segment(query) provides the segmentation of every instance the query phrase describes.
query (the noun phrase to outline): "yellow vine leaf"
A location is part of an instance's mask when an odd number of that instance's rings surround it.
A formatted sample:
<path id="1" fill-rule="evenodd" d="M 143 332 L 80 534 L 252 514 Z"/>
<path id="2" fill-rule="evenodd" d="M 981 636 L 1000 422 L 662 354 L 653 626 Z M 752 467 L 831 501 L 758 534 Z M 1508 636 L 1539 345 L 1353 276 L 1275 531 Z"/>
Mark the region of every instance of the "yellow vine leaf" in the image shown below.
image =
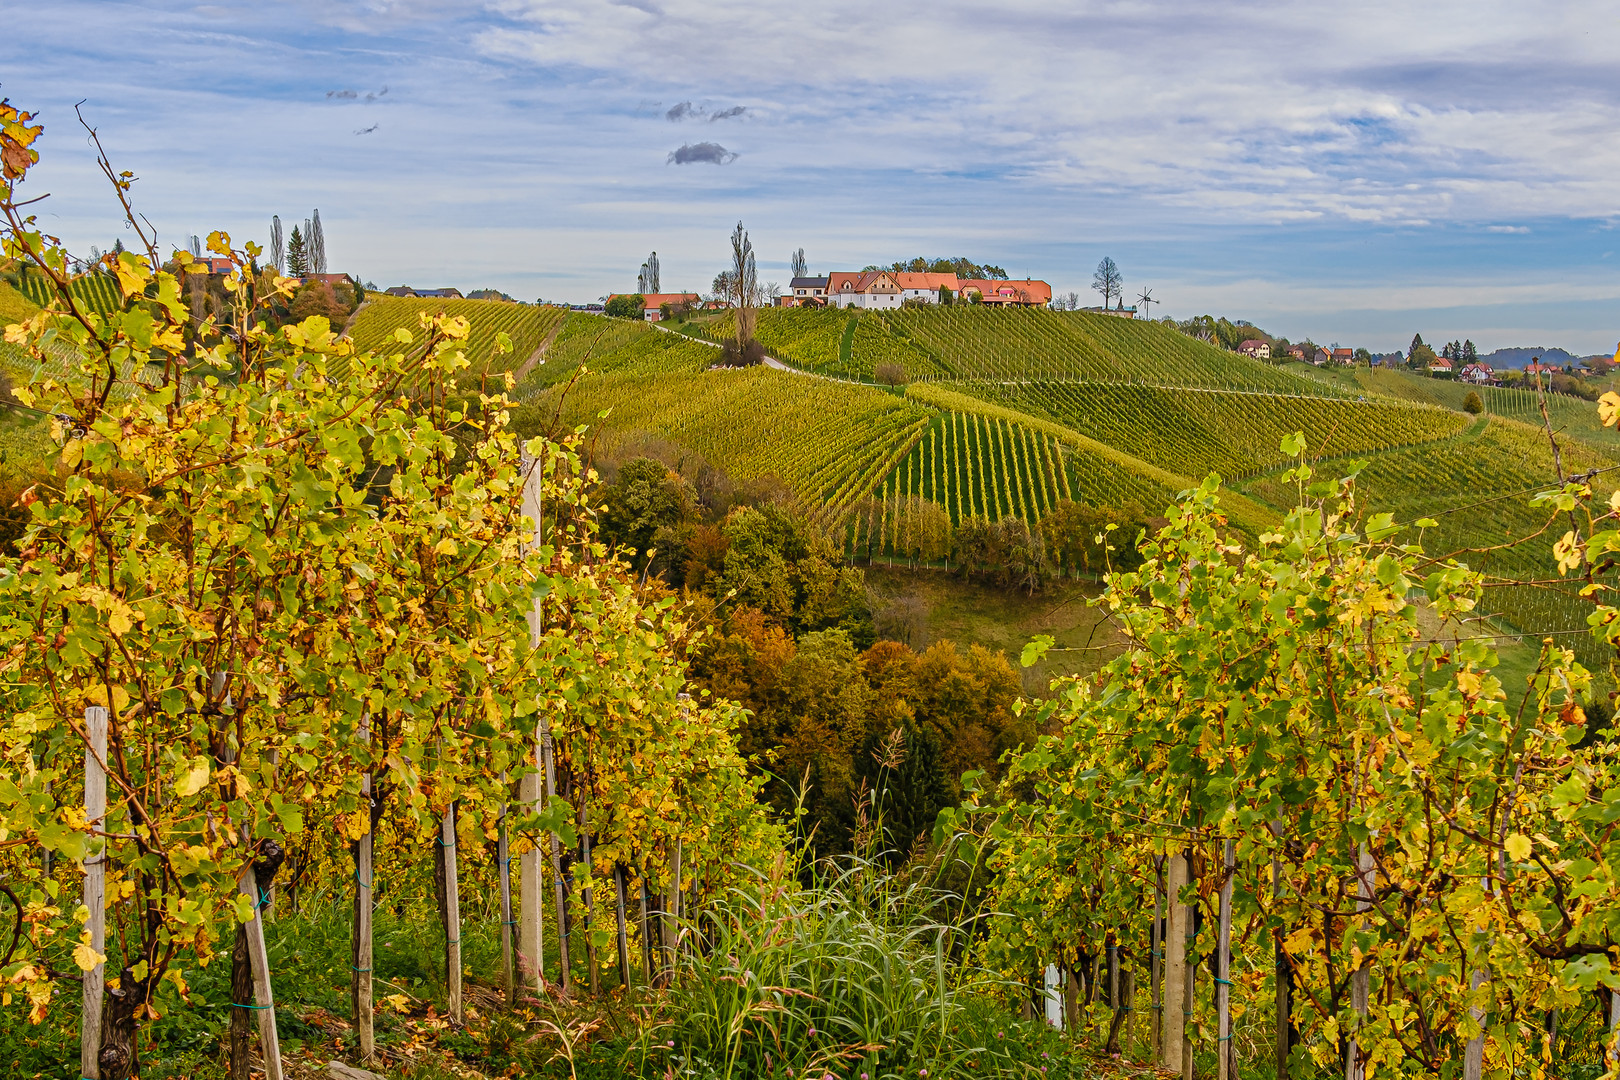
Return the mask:
<path id="1" fill-rule="evenodd" d="M 209 781 L 210 767 L 207 758 L 199 755 L 191 761 L 189 769 L 179 777 L 174 786 L 174 793 L 181 798 L 192 796 L 202 789 Z"/>
<path id="2" fill-rule="evenodd" d="M 105 962 L 106 958 L 103 954 L 97 952 L 87 943 L 82 942 L 74 948 L 73 957 L 75 962 L 81 970 L 88 972 L 93 970 L 96 966 Z"/>
<path id="3" fill-rule="evenodd" d="M 1611 391 L 1603 394 L 1598 401 L 1598 406 L 1601 422 L 1607 427 L 1615 425 L 1620 416 L 1620 394 Z"/>
<path id="4" fill-rule="evenodd" d="M 1532 849 L 1532 843 L 1529 837 L 1521 833 L 1516 833 L 1507 837 L 1504 846 L 1509 856 L 1517 862 L 1523 862 L 1529 859 Z"/>

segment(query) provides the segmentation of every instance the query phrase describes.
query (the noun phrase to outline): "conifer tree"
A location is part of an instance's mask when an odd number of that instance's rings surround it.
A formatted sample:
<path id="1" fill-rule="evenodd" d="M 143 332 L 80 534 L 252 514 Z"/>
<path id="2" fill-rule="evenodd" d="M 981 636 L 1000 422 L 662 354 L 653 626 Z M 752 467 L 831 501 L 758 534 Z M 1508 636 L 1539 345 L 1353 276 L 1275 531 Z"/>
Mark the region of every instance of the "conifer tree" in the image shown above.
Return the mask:
<path id="1" fill-rule="evenodd" d="M 287 245 L 286 254 L 286 272 L 289 277 L 302 277 L 310 273 L 309 263 L 305 240 L 300 228 L 295 225 Z"/>

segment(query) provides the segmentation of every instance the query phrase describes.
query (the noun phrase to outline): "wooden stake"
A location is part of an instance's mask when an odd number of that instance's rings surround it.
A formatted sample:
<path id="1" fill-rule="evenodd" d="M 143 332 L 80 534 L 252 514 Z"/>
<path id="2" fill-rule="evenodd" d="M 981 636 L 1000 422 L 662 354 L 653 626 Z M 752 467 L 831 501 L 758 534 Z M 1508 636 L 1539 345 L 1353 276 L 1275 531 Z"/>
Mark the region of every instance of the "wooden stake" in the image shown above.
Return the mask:
<path id="1" fill-rule="evenodd" d="M 362 1065 L 370 1064 L 375 1057 L 372 917 L 373 913 L 374 851 L 372 777 L 369 769 L 361 776 L 362 810 L 366 814 L 365 831 L 355 845 L 355 897 L 352 952 L 353 994 L 353 1010 Z M 362 742 L 370 744 L 370 714 L 364 714 L 361 719 L 358 734 Z"/>
<path id="2" fill-rule="evenodd" d="M 250 1010 L 233 1007 L 230 1025 L 229 1071 L 231 1080 L 251 1080 L 250 1045 Z M 253 993 L 252 969 L 245 926 L 237 924 L 232 957 L 231 1002 L 247 1002 Z"/>
<path id="3" fill-rule="evenodd" d="M 1163 1008 L 1161 979 L 1163 967 L 1163 929 L 1165 894 L 1163 858 L 1155 858 L 1154 915 L 1150 933 L 1149 973 L 1150 983 L 1150 1038 L 1153 1049 L 1149 1057 L 1160 1064 L 1164 1064 L 1163 1049 Z"/>
<path id="4" fill-rule="evenodd" d="M 599 965 L 597 951 L 593 940 L 594 920 L 594 888 L 587 884 L 581 890 L 582 919 L 587 967 L 589 992 L 594 997 L 599 994 Z M 578 819 L 580 830 L 580 843 L 581 861 L 585 868 L 587 882 L 593 880 L 594 870 L 591 839 L 588 824 L 588 811 L 585 794 L 576 786 L 575 790 L 579 793 Z"/>
<path id="5" fill-rule="evenodd" d="M 568 913 L 567 908 L 567 887 L 562 873 L 561 844 L 557 834 L 553 831 L 549 837 L 558 940 L 560 983 L 564 995 L 570 993 L 572 988 Z M 543 718 L 540 725 L 546 800 L 548 807 L 556 792 L 554 750 L 548 724 Z"/>
<path id="6" fill-rule="evenodd" d="M 498 869 L 501 913 L 502 989 L 508 1005 L 516 1004 L 516 983 L 514 978 L 512 901 L 507 813 L 508 807 L 503 804 L 499 822 L 496 857 Z"/>
<path id="7" fill-rule="evenodd" d="M 1292 1005 L 1292 969 L 1283 945 L 1284 936 L 1280 928 L 1276 933 L 1274 950 L 1275 1032 L 1275 1064 L 1277 1080 L 1289 1080 L 1289 1059 L 1292 1041 L 1291 1009 Z M 1272 860 L 1274 898 L 1280 902 L 1283 890 L 1281 870 L 1278 860 Z"/>
<path id="8" fill-rule="evenodd" d="M 1182 904 L 1186 945 L 1183 960 L 1183 996 L 1181 1032 L 1182 1049 L 1181 1068 L 1182 1080 L 1193 1080 L 1195 1063 L 1194 1030 L 1194 1016 L 1196 997 L 1196 980 L 1199 964 L 1195 947 L 1196 941 L 1193 905 Z M 1189 848 L 1185 854 L 1187 880 L 1190 885 L 1194 881 L 1192 861 L 1194 852 Z"/>
<path id="9" fill-rule="evenodd" d="M 537 851 L 532 862 L 526 854 L 523 866 L 523 948 L 533 948 L 534 986 L 538 992 L 543 985 L 539 855 Z M 560 984 L 565 994 L 569 992 L 571 984 L 565 885 L 562 878 L 560 840 L 554 832 L 549 838 L 558 931 Z M 543 533 L 542 468 L 540 461 L 524 456 L 525 478 L 523 496 L 523 514 L 534 522 L 534 548 L 540 547 Z M 554 751 L 547 717 L 543 711 L 537 717 L 536 738 L 544 779 L 544 796 L 548 807 L 556 792 Z M 538 648 L 543 632 L 542 602 L 537 596 L 528 617 L 532 647 Z M 532 809 L 539 810 L 539 792 L 533 792 L 528 802 Z M 533 895 L 528 894 L 532 883 Z"/>
<path id="10" fill-rule="evenodd" d="M 630 965 L 626 919 L 626 892 L 625 871 L 622 864 L 616 864 L 614 872 L 615 876 L 617 939 L 617 955 L 620 984 L 621 988 L 628 992 L 630 985 Z"/>
<path id="11" fill-rule="evenodd" d="M 1235 1056 L 1232 1052 L 1232 1035 L 1230 1009 L 1231 987 L 1230 942 L 1231 932 L 1235 851 L 1233 841 L 1227 840 L 1224 846 L 1223 868 L 1224 874 L 1220 897 L 1219 928 L 1216 969 L 1218 973 L 1215 986 L 1218 1022 L 1218 1034 L 1217 1047 L 1219 1080 L 1238 1080 Z"/>
<path id="12" fill-rule="evenodd" d="M 1167 857 L 1166 903 L 1168 914 L 1163 942 L 1164 959 L 1163 996 L 1165 1009 L 1162 1013 L 1161 1030 L 1160 1063 L 1163 1068 L 1179 1074 L 1182 1070 L 1183 1049 L 1187 1017 L 1182 1014 L 1187 983 L 1186 954 L 1188 912 L 1179 895 L 1182 888 L 1187 882 L 1188 870 L 1186 855 L 1178 852 Z"/>
<path id="13" fill-rule="evenodd" d="M 1373 862 L 1369 846 L 1364 841 L 1360 846 L 1357 871 L 1358 887 L 1357 913 L 1364 912 L 1371 907 L 1373 880 Z M 1364 963 L 1351 977 L 1351 1005 L 1363 1019 L 1368 1015 L 1370 972 L 1368 963 Z M 1346 1080 L 1365 1080 L 1365 1068 L 1356 1038 L 1352 1035 L 1348 1043 L 1346 1058 Z"/>
<path id="14" fill-rule="evenodd" d="M 520 856 L 519 910 L 519 943 L 520 963 L 524 985 L 538 994 L 543 988 L 543 891 L 541 866 L 542 850 L 536 843 Z M 519 785 L 519 802 L 530 812 L 539 812 L 542 780 L 539 771 L 523 775 Z M 535 753 L 538 759 L 538 733 Z"/>
<path id="15" fill-rule="evenodd" d="M 682 869 L 683 837 L 677 836 L 672 872 L 672 879 L 670 895 L 670 909 L 673 920 L 673 945 L 678 956 L 683 936 L 681 922 L 683 915 L 682 892 Z"/>
<path id="16" fill-rule="evenodd" d="M 444 865 L 446 965 L 448 1007 L 451 1020 L 459 1026 L 463 1021 L 461 925 L 459 907 L 456 813 L 455 803 L 451 803 L 442 818 L 439 842 L 442 848 Z"/>
<path id="17" fill-rule="evenodd" d="M 258 1019 L 261 1055 L 265 1066 L 266 1080 L 284 1080 L 267 953 L 260 907 L 262 899 L 256 878 L 255 867 L 251 864 L 243 870 L 238 882 L 240 892 L 251 899 L 253 906 L 253 917 L 246 925 L 248 949 L 253 971 L 255 997 L 254 1010 Z"/>
<path id="18" fill-rule="evenodd" d="M 104 828 L 106 809 L 106 777 L 103 767 L 107 753 L 108 731 L 108 709 L 98 706 L 86 708 L 85 721 L 89 742 L 85 754 L 85 821 L 94 828 Z M 86 1080 L 100 1080 L 99 1056 L 102 1042 L 102 1019 L 105 984 L 105 963 L 98 963 L 82 977 L 81 1040 L 81 1073 Z M 89 844 L 89 854 L 83 864 L 83 901 L 88 911 L 89 946 L 99 955 L 105 953 L 105 841 L 92 838 Z"/>

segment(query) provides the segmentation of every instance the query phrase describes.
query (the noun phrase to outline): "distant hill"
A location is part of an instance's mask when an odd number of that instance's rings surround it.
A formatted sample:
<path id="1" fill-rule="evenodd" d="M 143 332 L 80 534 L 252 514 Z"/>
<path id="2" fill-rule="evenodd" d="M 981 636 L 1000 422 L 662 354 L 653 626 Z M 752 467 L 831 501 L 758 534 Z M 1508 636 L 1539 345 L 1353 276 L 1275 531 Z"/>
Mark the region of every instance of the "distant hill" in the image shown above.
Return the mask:
<path id="1" fill-rule="evenodd" d="M 1515 347 L 1498 349 L 1480 358 L 1494 368 L 1523 369 L 1532 359 L 1539 358 L 1544 363 L 1560 367 L 1579 363 L 1582 358 L 1574 355 L 1561 348 Z"/>

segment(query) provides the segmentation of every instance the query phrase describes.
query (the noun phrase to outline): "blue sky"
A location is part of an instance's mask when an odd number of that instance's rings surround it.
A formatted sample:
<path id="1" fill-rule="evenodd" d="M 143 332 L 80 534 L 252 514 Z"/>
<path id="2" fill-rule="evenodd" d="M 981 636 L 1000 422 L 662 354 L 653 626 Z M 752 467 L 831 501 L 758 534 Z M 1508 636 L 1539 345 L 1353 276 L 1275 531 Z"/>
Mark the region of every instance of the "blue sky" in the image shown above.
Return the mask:
<path id="1" fill-rule="evenodd" d="M 816 272 L 918 255 L 968 255 L 1088 296 L 1091 270 L 1104 254 L 1120 263 L 1130 295 L 1151 286 L 1161 314 L 1243 316 L 1276 333 L 1386 350 L 1424 339 L 1613 351 L 1620 332 L 1620 10 L 1613 3 L 1465 3 L 957 2 L 826 5 L 727 0 L 440 0 L 312 0 L 191 5 L 55 1 L 8 7 L 0 92 L 47 122 L 33 194 L 50 191 L 40 222 L 79 250 L 112 244 L 118 225 L 71 107 L 79 100 L 119 166 L 137 173 L 136 202 L 170 244 L 216 227 L 263 241 L 273 212 L 289 223 L 321 209 L 331 266 L 383 284 L 494 286 L 520 297 L 583 301 L 633 287 L 639 263 L 657 249 L 665 288 L 702 290 L 726 261 L 729 227 L 743 219 L 758 249 L 762 279 L 786 284 L 788 253 L 803 245 Z"/>

